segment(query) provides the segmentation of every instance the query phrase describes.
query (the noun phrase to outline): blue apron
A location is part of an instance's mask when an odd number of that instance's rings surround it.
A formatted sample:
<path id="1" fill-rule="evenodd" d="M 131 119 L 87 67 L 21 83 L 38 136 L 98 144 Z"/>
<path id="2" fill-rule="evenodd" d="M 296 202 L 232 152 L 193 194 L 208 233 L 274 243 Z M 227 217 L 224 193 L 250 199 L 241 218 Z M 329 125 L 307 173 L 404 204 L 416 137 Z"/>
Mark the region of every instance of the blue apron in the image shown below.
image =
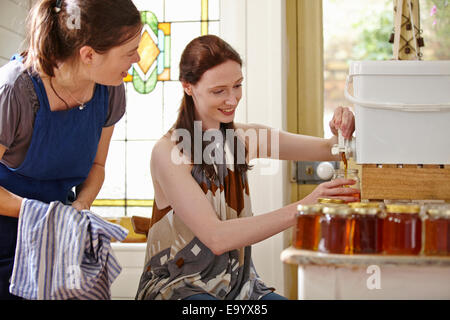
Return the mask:
<path id="1" fill-rule="evenodd" d="M 83 110 L 76 108 L 63 111 L 51 111 L 42 80 L 37 76 L 31 77 L 40 105 L 35 118 L 32 140 L 24 160 L 18 168 L 9 168 L 0 162 L 0 185 L 9 191 L 24 198 L 40 200 L 47 203 L 58 200 L 67 204 L 69 195 L 72 188 L 80 184 L 86 179 L 94 161 L 103 126 L 106 120 L 108 108 L 108 90 L 106 86 L 96 84 L 94 95 Z M 18 219 L 0 215 L 0 299 L 16 298 L 9 294 L 9 280 L 12 273 L 17 234 Z"/>

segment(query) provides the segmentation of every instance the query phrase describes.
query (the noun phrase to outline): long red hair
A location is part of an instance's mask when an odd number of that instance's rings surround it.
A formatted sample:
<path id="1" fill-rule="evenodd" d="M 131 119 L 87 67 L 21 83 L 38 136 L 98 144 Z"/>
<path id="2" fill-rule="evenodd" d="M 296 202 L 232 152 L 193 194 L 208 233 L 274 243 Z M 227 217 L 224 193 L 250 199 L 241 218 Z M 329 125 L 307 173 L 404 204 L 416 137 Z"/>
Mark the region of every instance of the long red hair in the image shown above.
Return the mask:
<path id="1" fill-rule="evenodd" d="M 182 54 L 179 67 L 180 72 L 178 80 L 195 85 L 206 71 L 229 60 L 237 62 L 242 67 L 242 60 L 239 54 L 226 42 L 222 39 L 214 35 L 206 35 L 194 39 L 187 45 Z M 182 129 L 189 131 L 191 139 L 191 154 L 189 156 L 193 164 L 194 160 L 194 134 L 195 106 L 193 98 L 185 92 L 179 110 L 178 117 L 171 130 Z M 234 137 L 234 158 L 235 170 L 238 172 L 245 172 L 251 167 L 246 163 L 238 163 L 238 154 L 237 149 L 242 142 L 236 137 Z M 216 175 L 213 165 L 204 163 L 203 157 L 200 165 L 210 179 L 214 179 Z M 227 129 L 235 129 L 234 122 L 228 123 L 221 123 L 220 127 L 223 132 Z M 203 142 L 202 147 L 202 155 L 204 150 L 210 142 Z M 248 151 L 245 147 L 245 159 L 247 159 Z"/>

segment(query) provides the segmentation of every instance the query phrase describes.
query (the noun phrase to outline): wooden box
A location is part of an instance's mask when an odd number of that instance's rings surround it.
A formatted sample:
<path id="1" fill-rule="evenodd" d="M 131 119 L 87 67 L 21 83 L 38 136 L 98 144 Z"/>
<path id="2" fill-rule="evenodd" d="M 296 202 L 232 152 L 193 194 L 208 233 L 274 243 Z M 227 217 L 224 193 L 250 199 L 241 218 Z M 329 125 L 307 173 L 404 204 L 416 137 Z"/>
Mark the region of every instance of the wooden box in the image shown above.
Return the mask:
<path id="1" fill-rule="evenodd" d="M 371 164 L 362 165 L 361 180 L 361 198 L 370 200 L 399 199 L 422 200 L 450 200 L 450 165 L 397 165 L 385 164 L 381 165 Z"/>

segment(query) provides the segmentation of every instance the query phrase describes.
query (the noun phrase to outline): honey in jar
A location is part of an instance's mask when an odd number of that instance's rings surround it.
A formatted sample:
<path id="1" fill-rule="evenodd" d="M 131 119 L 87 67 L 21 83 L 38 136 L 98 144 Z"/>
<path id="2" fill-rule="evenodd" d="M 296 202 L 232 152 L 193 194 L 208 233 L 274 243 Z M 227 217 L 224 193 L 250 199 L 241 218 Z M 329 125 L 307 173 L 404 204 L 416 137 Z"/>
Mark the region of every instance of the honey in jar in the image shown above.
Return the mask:
<path id="1" fill-rule="evenodd" d="M 351 254 L 353 251 L 353 242 L 354 222 L 352 217 L 353 209 L 345 205 L 336 205 L 332 206 L 324 206 L 319 220 L 320 226 L 320 238 L 318 246 L 318 250 L 322 252 L 329 253 Z"/>
<path id="2" fill-rule="evenodd" d="M 340 169 L 336 170 L 333 176 L 332 180 L 343 178 L 344 179 L 350 179 L 355 180 L 356 183 L 353 185 L 346 185 L 342 187 L 346 187 L 355 189 L 360 190 L 360 180 L 358 174 L 358 170 L 356 169 Z M 352 194 L 347 195 L 347 196 L 351 196 L 356 198 L 359 202 L 361 198 L 360 191 L 359 192 Z"/>
<path id="3" fill-rule="evenodd" d="M 317 250 L 317 246 L 319 233 L 319 216 L 321 212 L 321 205 L 299 205 L 297 208 L 296 222 L 296 226 L 294 234 L 293 244 L 295 248 L 299 249 L 312 250 Z"/>
<path id="4" fill-rule="evenodd" d="M 427 255 L 450 255 L 450 206 L 446 206 L 436 207 L 432 207 L 427 210 L 427 215 L 425 221 L 425 244 L 424 253 Z"/>
<path id="5" fill-rule="evenodd" d="M 420 206 L 414 204 L 399 203 L 395 204 L 386 204 L 386 217 L 383 223 L 383 250 L 386 254 L 401 255 L 416 255 L 421 251 L 422 237 L 422 222 L 419 214 L 420 210 Z"/>
<path id="6" fill-rule="evenodd" d="M 353 253 L 367 254 L 382 253 L 382 232 L 383 220 L 381 214 L 381 210 L 378 205 L 374 206 L 354 206 L 354 213 L 353 217 L 354 221 Z"/>

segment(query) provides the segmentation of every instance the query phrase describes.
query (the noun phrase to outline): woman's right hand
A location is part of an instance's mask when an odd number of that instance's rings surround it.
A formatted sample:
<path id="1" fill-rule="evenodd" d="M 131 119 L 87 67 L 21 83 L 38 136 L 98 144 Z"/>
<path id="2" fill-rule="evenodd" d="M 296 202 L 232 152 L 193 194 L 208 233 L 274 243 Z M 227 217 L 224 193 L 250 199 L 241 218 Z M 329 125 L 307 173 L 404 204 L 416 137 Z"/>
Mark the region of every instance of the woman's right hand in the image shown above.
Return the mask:
<path id="1" fill-rule="evenodd" d="M 351 179 L 336 179 L 331 181 L 322 183 L 317 186 L 312 193 L 307 196 L 301 200 L 301 204 L 313 204 L 317 203 L 318 198 L 328 198 L 341 199 L 345 201 L 346 203 L 351 202 L 359 201 L 359 198 L 354 196 L 354 194 L 359 194 L 361 190 L 353 188 L 344 186 L 352 185 L 356 183 L 356 181 Z"/>

